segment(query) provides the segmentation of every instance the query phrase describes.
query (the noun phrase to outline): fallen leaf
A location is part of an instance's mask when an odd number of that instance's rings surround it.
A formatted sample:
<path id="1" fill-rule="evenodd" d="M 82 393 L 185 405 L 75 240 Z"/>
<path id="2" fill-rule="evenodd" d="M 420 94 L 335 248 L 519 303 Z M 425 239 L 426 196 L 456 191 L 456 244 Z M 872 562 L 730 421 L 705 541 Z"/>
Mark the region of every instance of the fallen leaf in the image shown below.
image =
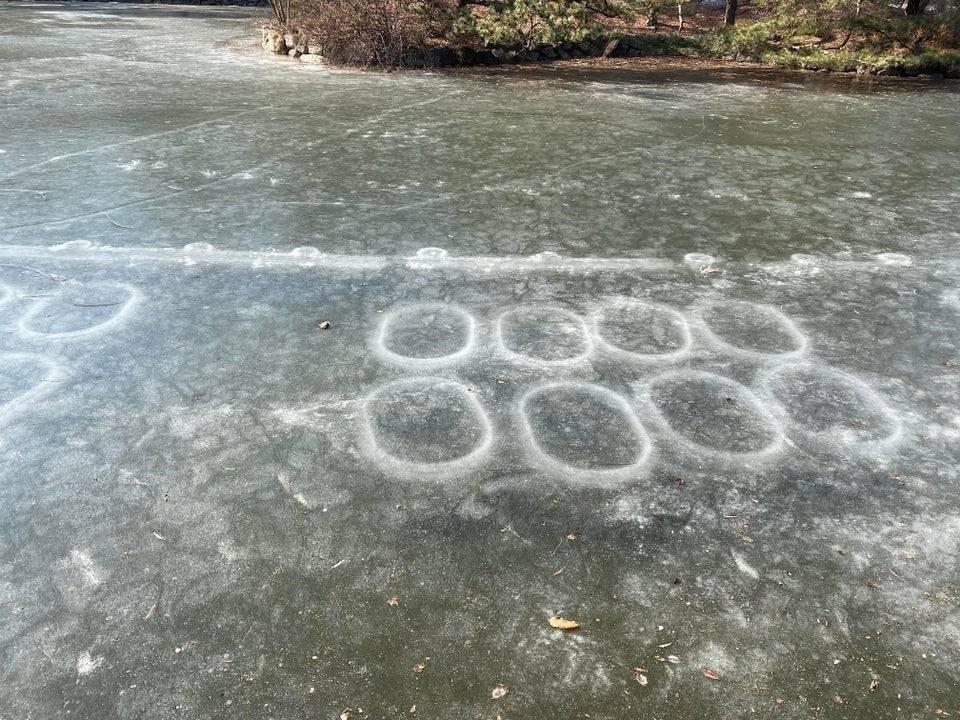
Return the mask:
<path id="1" fill-rule="evenodd" d="M 349 720 L 352 716 L 353 712 L 351 708 L 348 707 L 343 710 L 339 716 L 339 720 Z"/>
<path id="2" fill-rule="evenodd" d="M 632 675 L 633 679 L 637 682 L 642 686 L 646 686 L 648 683 L 648 677 L 644 674 L 646 669 L 638 667 L 633 668 Z"/>
<path id="3" fill-rule="evenodd" d="M 566 536 L 566 539 L 572 541 L 576 540 L 576 536 L 577 537 L 574 533 L 571 533 Z"/>
<path id="4" fill-rule="evenodd" d="M 397 606 L 399 605 L 399 601 L 398 596 L 392 596 L 388 598 L 387 603 L 390 606 Z"/>
<path id="5" fill-rule="evenodd" d="M 720 681 L 720 676 L 718 672 L 710 668 L 706 667 L 701 667 L 702 674 L 707 678 L 716 681 Z"/>
<path id="6" fill-rule="evenodd" d="M 508 688 L 502 684 L 498 684 L 493 690 L 491 694 L 492 699 L 499 699 L 505 696 L 508 692 Z"/>
<path id="7" fill-rule="evenodd" d="M 880 684 L 878 679 L 874 678 L 875 679 L 872 679 L 869 685 L 869 689 L 871 692 L 876 691 Z"/>
<path id="8" fill-rule="evenodd" d="M 323 321 L 318 324 L 319 329 L 323 330 L 327 330 L 331 328 L 331 323 L 328 321 Z"/>
<path id="9" fill-rule="evenodd" d="M 843 704 L 843 698 L 838 695 L 834 697 L 834 702 L 837 704 Z"/>
<path id="10" fill-rule="evenodd" d="M 424 672 L 426 668 L 426 663 L 418 663 L 413 666 L 413 672 L 419 674 Z"/>
<path id="11" fill-rule="evenodd" d="M 548 621 L 551 627 L 564 631 L 573 631 L 579 629 L 580 626 L 578 622 L 574 620 L 568 619 L 558 616 L 551 616 Z"/>
<path id="12" fill-rule="evenodd" d="M 710 275 L 719 274 L 720 272 L 719 268 L 711 264 L 701 269 L 701 273 L 704 275 Z"/>
<path id="13" fill-rule="evenodd" d="M 417 709 L 417 707 L 414 703 L 409 710 L 409 714 L 412 715 L 416 715 Z"/>
<path id="14" fill-rule="evenodd" d="M 661 649 L 666 648 L 672 645 L 673 643 L 672 641 L 667 643 L 658 645 L 657 647 Z"/>
<path id="15" fill-rule="evenodd" d="M 679 664 L 681 659 L 677 656 L 673 655 L 669 655 L 666 659 L 668 663 L 675 664 Z"/>

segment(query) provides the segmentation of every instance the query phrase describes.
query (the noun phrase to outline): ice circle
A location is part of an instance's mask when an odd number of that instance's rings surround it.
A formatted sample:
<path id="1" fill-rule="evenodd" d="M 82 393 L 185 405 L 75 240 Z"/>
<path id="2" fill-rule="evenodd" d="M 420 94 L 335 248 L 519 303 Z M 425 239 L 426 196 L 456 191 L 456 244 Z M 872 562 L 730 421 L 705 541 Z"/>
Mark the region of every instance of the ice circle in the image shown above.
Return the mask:
<path id="1" fill-rule="evenodd" d="M 650 379 L 641 390 L 641 398 L 668 441 L 672 442 L 681 452 L 702 459 L 734 463 L 746 463 L 770 460 L 783 450 L 785 441 L 780 422 L 759 397 L 743 385 L 729 378 L 712 373 L 692 370 L 678 370 L 660 374 Z"/>
<path id="2" fill-rule="evenodd" d="M 652 443 L 630 404 L 622 396 L 607 388 L 592 383 L 553 381 L 539 384 L 529 389 L 520 399 L 517 406 L 517 416 L 523 442 L 531 458 L 532 465 L 577 485 L 599 487 L 621 484 L 637 478 L 647 465 L 652 453 Z"/>
<path id="3" fill-rule="evenodd" d="M 381 321 L 372 342 L 374 352 L 385 362 L 415 370 L 434 369 L 460 362 L 472 353 L 476 342 L 476 321 L 471 314 L 457 305 L 446 303 L 420 303 L 397 308 L 388 313 Z"/>
<path id="4" fill-rule="evenodd" d="M 33 304 L 23 315 L 17 325 L 17 329 L 21 336 L 46 339 L 68 339 L 94 335 L 113 328 L 123 322 L 144 297 L 137 287 L 123 283 L 106 282 L 65 288 L 55 295 Z"/>
<path id="5" fill-rule="evenodd" d="M 862 380 L 841 370 L 809 363 L 798 363 L 771 368 L 758 379 L 762 389 L 775 402 L 774 406 L 780 409 L 790 437 L 807 449 L 824 452 L 845 450 L 865 454 L 876 453 L 895 445 L 902 435 L 902 422 L 894 411 L 875 390 Z"/>
<path id="6" fill-rule="evenodd" d="M 708 343 L 728 354 L 754 360 L 791 360 L 801 357 L 808 349 L 808 340 L 791 319 L 774 306 L 736 300 L 721 300 L 695 307 L 692 313 Z"/>
<path id="7" fill-rule="evenodd" d="M 360 402 L 361 444 L 368 457 L 386 473 L 402 479 L 434 481 L 456 479 L 479 469 L 488 458 L 493 441 L 493 430 L 488 416 L 472 391 L 457 381 L 436 377 L 420 377 L 397 380 L 378 387 Z"/>
<path id="8" fill-rule="evenodd" d="M 504 355 L 517 362 L 548 367 L 574 364 L 587 360 L 593 349 L 591 335 L 585 321 L 579 315 L 559 307 L 538 305 L 521 307 L 504 312 L 496 319 L 494 329 L 497 346 Z"/>
<path id="9" fill-rule="evenodd" d="M 629 297 L 618 297 L 608 299 L 590 315 L 590 322 L 596 345 L 599 349 L 620 359 L 649 362 L 680 360 L 688 354 L 693 342 L 689 325 L 682 314 L 669 306 Z"/>

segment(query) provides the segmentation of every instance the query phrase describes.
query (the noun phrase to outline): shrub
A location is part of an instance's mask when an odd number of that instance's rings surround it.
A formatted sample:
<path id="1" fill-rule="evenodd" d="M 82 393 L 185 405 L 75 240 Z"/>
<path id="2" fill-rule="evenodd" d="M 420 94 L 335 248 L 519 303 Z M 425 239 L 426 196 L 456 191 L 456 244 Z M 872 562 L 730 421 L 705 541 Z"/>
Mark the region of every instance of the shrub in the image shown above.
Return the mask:
<path id="1" fill-rule="evenodd" d="M 511 0 L 507 2 L 469 5 L 463 9 L 455 27 L 457 34 L 462 38 L 475 38 L 487 46 L 515 48 L 528 50 L 541 45 L 557 45 L 580 42 L 599 32 L 599 27 L 596 23 L 592 6 L 576 0 Z"/>
<path id="2" fill-rule="evenodd" d="M 456 0 L 294 0 L 289 22 L 306 35 L 310 45 L 334 64 L 365 67 L 372 66 L 396 67 L 408 64 L 412 53 L 450 34 L 457 9 Z"/>

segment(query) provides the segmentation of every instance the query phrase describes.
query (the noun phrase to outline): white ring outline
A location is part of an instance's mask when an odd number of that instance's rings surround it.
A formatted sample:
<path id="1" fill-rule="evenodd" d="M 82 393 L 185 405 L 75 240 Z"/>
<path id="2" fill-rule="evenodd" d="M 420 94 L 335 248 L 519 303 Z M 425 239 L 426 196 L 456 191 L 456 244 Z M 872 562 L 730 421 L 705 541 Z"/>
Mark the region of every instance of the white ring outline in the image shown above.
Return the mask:
<path id="1" fill-rule="evenodd" d="M 0 354 L 0 362 L 14 359 L 26 362 L 31 362 L 46 368 L 46 375 L 29 389 L 0 405 L 0 424 L 4 423 L 10 414 L 14 414 L 22 410 L 24 405 L 31 404 L 50 393 L 52 389 L 51 383 L 60 381 L 68 376 L 67 371 L 57 362 L 46 356 L 35 353 L 14 352 Z"/>
<path id="2" fill-rule="evenodd" d="M 517 401 L 515 411 L 523 443 L 532 460 L 531 465 L 537 468 L 545 467 L 549 472 L 579 486 L 604 487 L 613 484 L 621 484 L 637 478 L 637 474 L 649 464 L 654 450 L 654 443 L 640 421 L 632 405 L 622 396 L 609 388 L 593 383 L 560 380 L 540 382 L 529 388 Z M 606 469 L 583 468 L 560 460 L 543 449 L 536 439 L 526 406 L 533 397 L 559 389 L 568 389 L 600 397 L 603 403 L 616 410 L 624 417 L 642 448 L 636 460 L 629 465 Z"/>
<path id="3" fill-rule="evenodd" d="M 434 480 L 459 478 L 478 469 L 486 462 L 493 444 L 493 426 L 483 406 L 464 384 L 452 379 L 432 376 L 403 378 L 388 382 L 375 388 L 362 399 L 359 406 L 361 425 L 361 444 L 369 458 L 383 471 L 405 480 Z M 453 386 L 457 394 L 465 398 L 480 426 L 482 434 L 479 444 L 467 454 L 451 460 L 436 462 L 419 462 L 402 459 L 384 450 L 377 442 L 368 406 L 381 394 L 392 389 L 421 385 L 437 387 Z"/>
<path id="4" fill-rule="evenodd" d="M 97 287 L 110 286 L 123 289 L 130 295 L 120 308 L 108 319 L 95 325 L 77 330 L 51 333 L 34 330 L 28 326 L 30 322 L 37 314 L 59 300 L 59 294 L 39 301 L 31 306 L 23 315 L 18 322 L 17 331 L 23 336 L 46 339 L 63 339 L 81 337 L 99 332 L 120 323 L 132 309 L 136 305 L 143 299 L 143 295 L 139 289 L 129 284 L 117 282 L 98 282 L 90 285 Z"/>
<path id="5" fill-rule="evenodd" d="M 391 308 L 390 312 L 382 318 L 372 340 L 373 350 L 384 362 L 417 370 L 429 370 L 461 362 L 472 354 L 476 346 L 477 322 L 471 313 L 459 305 L 452 303 L 427 302 L 402 305 Z M 466 340 L 462 347 L 455 352 L 440 356 L 420 357 L 403 355 L 390 350 L 386 344 L 387 332 L 390 324 L 398 313 L 411 310 L 449 310 L 466 320 Z"/>
<path id="6" fill-rule="evenodd" d="M 659 426 L 668 439 L 689 453 L 708 459 L 723 463 L 740 462 L 746 463 L 767 461 L 779 455 L 786 447 L 786 438 L 782 425 L 777 416 L 763 405 L 761 398 L 748 387 L 728 377 L 711 372 L 692 370 L 672 370 L 652 376 L 643 384 L 641 393 L 644 404 L 648 407 L 653 419 Z M 676 430 L 653 400 L 652 393 L 656 385 L 673 381 L 688 382 L 692 381 L 715 382 L 722 386 L 736 388 L 736 394 L 744 399 L 750 408 L 769 428 L 774 436 L 773 440 L 761 449 L 752 451 L 744 451 L 720 450 L 691 440 Z"/>
<path id="7" fill-rule="evenodd" d="M 825 365 L 821 365 L 810 362 L 797 362 L 767 369 L 757 377 L 757 381 L 761 390 L 771 401 L 772 406 L 777 409 L 788 432 L 810 447 L 819 451 L 834 452 L 838 446 L 862 455 L 877 454 L 899 443 L 903 436 L 903 422 L 877 391 L 867 383 L 850 373 Z M 809 430 L 795 420 L 785 405 L 778 399 L 773 387 L 774 381 L 788 373 L 797 371 L 823 375 L 827 378 L 837 379 L 851 388 L 861 401 L 879 414 L 892 428 L 891 432 L 879 439 L 860 442 L 849 442 L 842 439 L 842 434 L 832 430 L 815 431 Z"/>
<path id="8" fill-rule="evenodd" d="M 560 367 L 576 365 L 588 361 L 594 350 L 593 337 L 585 319 L 576 313 L 559 306 L 540 304 L 535 305 L 522 305 L 502 312 L 494 322 L 494 335 L 497 349 L 509 359 L 521 364 L 542 367 Z M 523 311 L 549 311 L 565 317 L 571 324 L 577 327 L 583 339 L 584 350 L 576 356 L 551 360 L 515 352 L 507 347 L 503 337 L 503 318 L 513 313 L 517 313 Z"/>
<path id="9" fill-rule="evenodd" d="M 742 300 L 718 300 L 705 303 L 691 309 L 690 315 L 697 323 L 709 344 L 730 355 L 756 360 L 792 360 L 802 357 L 807 351 L 809 342 L 807 338 L 787 315 L 774 306 Z M 790 351 L 769 353 L 740 347 L 727 342 L 712 330 L 703 313 L 708 309 L 723 305 L 740 305 L 758 308 L 774 317 L 781 328 L 794 342 L 797 347 Z"/>
<path id="10" fill-rule="evenodd" d="M 676 362 L 687 356 L 691 351 L 693 344 L 693 338 L 689 323 L 681 312 L 670 306 L 627 296 L 620 296 L 604 300 L 604 307 L 599 307 L 590 314 L 589 319 L 591 331 L 597 348 L 623 359 L 645 362 Z M 631 305 L 647 307 L 670 316 L 679 327 L 682 344 L 678 349 L 662 353 L 643 353 L 627 350 L 604 339 L 601 329 L 602 321 L 601 316 L 609 306 L 624 308 Z"/>

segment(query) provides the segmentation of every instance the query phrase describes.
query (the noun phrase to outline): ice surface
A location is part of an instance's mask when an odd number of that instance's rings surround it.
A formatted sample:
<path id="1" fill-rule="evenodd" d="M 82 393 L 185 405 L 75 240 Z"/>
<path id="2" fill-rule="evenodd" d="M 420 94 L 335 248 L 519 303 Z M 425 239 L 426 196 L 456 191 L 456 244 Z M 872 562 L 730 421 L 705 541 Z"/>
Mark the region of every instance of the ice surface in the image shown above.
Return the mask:
<path id="1" fill-rule="evenodd" d="M 635 76 L 565 72 L 431 75 L 334 73 L 256 55 L 232 40 L 250 31 L 247 11 L 115 6 L 3 5 L 0 41 L 0 338 L 0 718 L 224 718 L 374 717 L 510 718 L 927 717 L 959 711 L 960 461 L 960 256 L 956 247 L 958 110 L 953 86 L 829 84 L 820 79 Z M 580 620 L 579 633 L 559 633 L 545 622 L 554 613 Z"/>

